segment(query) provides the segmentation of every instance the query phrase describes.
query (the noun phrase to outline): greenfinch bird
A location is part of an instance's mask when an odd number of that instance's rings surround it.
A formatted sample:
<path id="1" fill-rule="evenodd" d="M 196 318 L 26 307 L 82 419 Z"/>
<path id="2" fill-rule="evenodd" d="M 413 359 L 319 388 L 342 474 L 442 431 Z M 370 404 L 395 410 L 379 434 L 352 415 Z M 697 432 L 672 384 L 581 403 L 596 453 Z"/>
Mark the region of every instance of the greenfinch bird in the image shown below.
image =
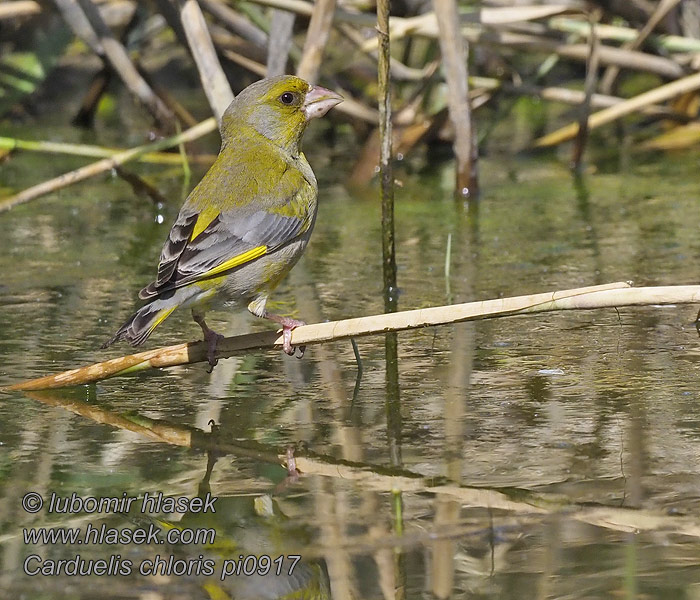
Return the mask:
<path id="1" fill-rule="evenodd" d="M 204 318 L 206 310 L 221 305 L 246 305 L 251 314 L 274 321 L 283 327 L 283 350 L 292 356 L 291 331 L 304 322 L 267 312 L 266 305 L 269 295 L 296 263 L 306 247 L 313 229 L 317 211 L 317 180 L 300 147 L 302 135 L 310 120 L 324 115 L 343 99 L 336 93 L 293 76 L 284 75 L 261 80 L 241 91 L 223 114 L 221 126 L 222 145 L 216 161 L 185 201 L 162 249 L 156 279 L 140 291 L 139 297 L 147 301 L 102 347 L 124 339 L 134 346 L 142 344 L 159 325 L 178 307 L 190 307 L 195 321 L 201 328 L 208 346 L 207 358 L 212 368 L 216 363 L 216 345 L 222 337 L 207 326 Z"/>

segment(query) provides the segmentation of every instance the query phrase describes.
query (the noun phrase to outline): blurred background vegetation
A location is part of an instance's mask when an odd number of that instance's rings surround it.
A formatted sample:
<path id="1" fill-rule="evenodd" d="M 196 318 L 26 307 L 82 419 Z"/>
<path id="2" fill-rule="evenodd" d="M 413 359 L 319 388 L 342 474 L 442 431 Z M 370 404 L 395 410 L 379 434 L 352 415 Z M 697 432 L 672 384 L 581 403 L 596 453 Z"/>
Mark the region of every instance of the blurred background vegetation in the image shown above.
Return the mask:
<path id="1" fill-rule="evenodd" d="M 220 112 L 229 83 L 234 93 L 264 75 L 291 72 L 341 92 L 347 99 L 330 117 L 329 142 L 339 138 L 356 148 L 354 163 L 345 170 L 346 181 L 362 187 L 375 177 L 379 157 L 376 5 L 362 0 L 200 0 L 57 0 L 53 1 L 4 1 L 0 7 L 0 148 L 5 161 L 20 149 L 102 156 L 176 133 Z M 686 148 L 700 142 L 700 126 L 697 122 L 700 82 L 700 4 L 695 0 L 583 2 L 579 1 L 511 2 L 500 0 L 473 2 L 404 0 L 391 3 L 390 32 L 394 154 L 410 171 L 452 157 L 452 144 L 460 163 L 470 159 L 459 152 L 461 122 L 474 120 L 467 142 L 481 154 L 512 153 L 574 141 L 561 155 L 579 169 L 590 131 L 601 127 L 592 144 L 600 149 L 619 147 L 623 135 L 636 147 L 649 150 Z M 208 164 L 214 157 L 192 142 L 184 147 L 190 162 Z M 2 195 L 11 196 L 35 181 L 0 181 Z M 157 162 L 181 162 L 176 147 L 172 156 L 140 157 Z M 74 133 L 51 133 L 51 126 L 75 125 Z M 455 38 L 450 15 L 457 14 L 462 36 Z M 465 62 L 447 60 L 453 44 Z M 469 104 L 460 103 L 460 90 L 467 89 Z"/>

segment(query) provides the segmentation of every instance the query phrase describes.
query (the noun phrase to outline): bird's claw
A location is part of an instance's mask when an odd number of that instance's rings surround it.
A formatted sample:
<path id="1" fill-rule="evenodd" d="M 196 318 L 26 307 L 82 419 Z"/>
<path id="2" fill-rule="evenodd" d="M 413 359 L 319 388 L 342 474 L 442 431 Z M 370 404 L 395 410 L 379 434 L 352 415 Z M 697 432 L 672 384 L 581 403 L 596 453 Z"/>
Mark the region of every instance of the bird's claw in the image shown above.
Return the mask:
<path id="1" fill-rule="evenodd" d="M 296 461 L 294 454 L 295 449 L 294 445 L 288 445 L 286 453 L 286 461 L 287 475 L 284 480 L 275 487 L 275 493 L 280 494 L 291 485 L 299 481 L 300 473 L 297 468 Z"/>
<path id="2" fill-rule="evenodd" d="M 291 328 L 283 327 L 283 350 L 287 355 L 292 356 L 295 354 L 295 347 L 292 346 L 291 341 Z"/>
<path id="3" fill-rule="evenodd" d="M 291 343 L 291 329 L 283 329 L 283 350 L 287 355 L 291 356 L 295 356 L 295 354 L 298 359 L 302 359 L 304 355 L 306 349 L 306 345 L 294 346 Z"/>
<path id="4" fill-rule="evenodd" d="M 219 334 L 208 327 L 206 323 L 203 315 L 196 313 L 193 309 L 192 314 L 194 320 L 201 328 L 204 336 L 204 340 L 207 344 L 207 360 L 209 364 L 208 373 L 212 372 L 214 368 L 218 363 L 218 359 L 216 357 L 216 352 L 219 341 L 225 338 L 223 335 Z"/>
<path id="5" fill-rule="evenodd" d="M 224 336 L 209 329 L 209 332 L 205 336 L 204 340 L 207 344 L 207 360 L 209 364 L 209 368 L 207 369 L 207 373 L 212 373 L 214 368 L 218 363 L 218 359 L 216 356 L 216 350 L 220 340 L 224 339 Z"/>
<path id="6" fill-rule="evenodd" d="M 300 326 L 305 325 L 305 322 L 287 317 L 282 317 L 280 323 L 283 329 L 283 351 L 290 356 L 294 356 L 298 348 L 299 352 L 298 358 L 302 359 L 306 346 L 300 346 L 296 347 L 292 345 L 291 341 L 293 329 Z"/>
<path id="7" fill-rule="evenodd" d="M 296 348 L 291 344 L 292 334 L 292 330 L 297 327 L 305 325 L 305 322 L 290 317 L 277 315 L 265 311 L 263 317 L 282 325 L 282 332 L 283 342 L 282 346 L 283 350 L 288 356 L 295 356 Z M 305 351 L 305 346 L 298 346 L 299 352 L 298 358 L 302 358 Z"/>
<path id="8" fill-rule="evenodd" d="M 287 468 L 288 476 L 294 478 L 295 482 L 299 476 L 299 472 L 296 465 L 296 460 L 294 454 L 294 446 L 290 445 L 287 449 L 286 454 L 286 464 Z"/>

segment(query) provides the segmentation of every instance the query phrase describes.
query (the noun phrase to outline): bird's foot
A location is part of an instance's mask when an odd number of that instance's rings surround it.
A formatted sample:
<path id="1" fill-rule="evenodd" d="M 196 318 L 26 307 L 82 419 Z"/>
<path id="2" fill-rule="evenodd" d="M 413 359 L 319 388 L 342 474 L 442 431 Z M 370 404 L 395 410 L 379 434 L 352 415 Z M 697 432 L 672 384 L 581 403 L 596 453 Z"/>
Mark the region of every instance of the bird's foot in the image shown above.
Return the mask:
<path id="1" fill-rule="evenodd" d="M 289 445 L 287 449 L 286 454 L 286 462 L 288 477 L 292 478 L 295 482 L 299 476 L 299 472 L 296 465 L 296 460 L 294 454 L 295 449 L 293 445 Z"/>
<path id="2" fill-rule="evenodd" d="M 292 356 L 295 354 L 296 348 L 291 344 L 292 330 L 297 327 L 305 325 L 306 323 L 300 320 L 265 312 L 264 318 L 274 321 L 282 326 L 283 334 L 283 350 L 287 355 Z M 298 346 L 299 353 L 298 358 L 302 358 L 305 351 L 305 346 Z"/>
<path id="3" fill-rule="evenodd" d="M 218 360 L 216 357 L 216 351 L 219 341 L 224 339 L 224 336 L 210 329 L 205 334 L 205 340 L 207 344 L 207 359 L 209 366 L 208 373 L 212 372 L 214 367 L 218 364 Z"/>
<path id="4" fill-rule="evenodd" d="M 209 328 L 206 323 L 203 316 L 193 313 L 193 318 L 197 324 L 201 327 L 204 336 L 204 340 L 207 344 L 207 359 L 209 366 L 208 373 L 212 372 L 214 367 L 218 364 L 218 360 L 216 357 L 216 350 L 220 340 L 224 339 L 224 336 Z"/>
<path id="5" fill-rule="evenodd" d="M 295 449 L 294 445 L 288 445 L 286 453 L 286 459 L 287 475 L 283 481 L 282 481 L 275 487 L 274 491 L 277 495 L 281 493 L 292 485 L 298 482 L 300 477 L 300 473 L 296 465 L 296 460 L 294 455 Z"/>

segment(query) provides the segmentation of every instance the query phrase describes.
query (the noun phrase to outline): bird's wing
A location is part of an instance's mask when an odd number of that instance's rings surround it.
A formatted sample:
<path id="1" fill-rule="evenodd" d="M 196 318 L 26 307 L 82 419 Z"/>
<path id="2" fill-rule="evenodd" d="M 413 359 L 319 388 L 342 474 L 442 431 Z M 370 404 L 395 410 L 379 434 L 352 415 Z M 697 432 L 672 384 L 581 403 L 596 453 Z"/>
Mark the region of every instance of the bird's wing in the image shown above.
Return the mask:
<path id="1" fill-rule="evenodd" d="M 220 275 L 270 253 L 306 232 L 313 221 L 315 206 L 315 190 L 300 176 L 301 185 L 293 186 L 296 190 L 272 203 L 268 200 L 262 203 L 263 208 L 254 208 L 253 203 L 231 210 L 221 210 L 214 208 L 199 210 L 187 205 L 183 208 L 171 230 L 162 252 L 156 280 L 143 289 L 138 295 L 143 299 L 152 298 L 166 291 Z"/>

